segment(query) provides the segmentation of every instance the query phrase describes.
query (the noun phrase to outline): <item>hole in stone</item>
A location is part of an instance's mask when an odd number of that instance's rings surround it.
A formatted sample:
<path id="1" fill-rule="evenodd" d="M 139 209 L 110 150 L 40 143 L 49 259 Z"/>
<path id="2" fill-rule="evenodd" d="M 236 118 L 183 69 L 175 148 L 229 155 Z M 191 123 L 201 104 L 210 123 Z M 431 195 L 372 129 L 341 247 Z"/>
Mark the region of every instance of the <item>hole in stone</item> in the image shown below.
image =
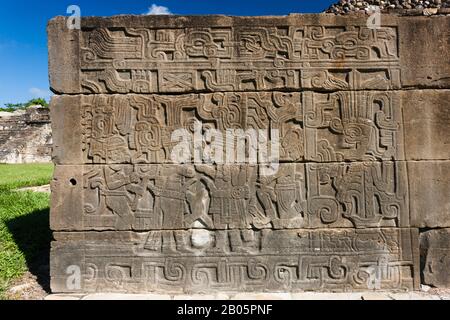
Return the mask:
<path id="1" fill-rule="evenodd" d="M 77 185 L 77 180 L 73 178 L 72 178 L 69 180 L 71 185 L 73 186 Z"/>

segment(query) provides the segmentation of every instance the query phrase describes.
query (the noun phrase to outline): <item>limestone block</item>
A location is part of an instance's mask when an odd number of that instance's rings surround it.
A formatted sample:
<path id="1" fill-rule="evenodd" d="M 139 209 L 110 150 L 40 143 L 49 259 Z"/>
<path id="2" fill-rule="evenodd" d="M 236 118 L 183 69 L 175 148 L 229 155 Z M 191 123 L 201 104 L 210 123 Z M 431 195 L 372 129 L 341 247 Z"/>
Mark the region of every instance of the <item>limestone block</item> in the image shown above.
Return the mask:
<path id="1" fill-rule="evenodd" d="M 362 230 L 353 229 L 331 230 L 233 230 L 212 232 L 209 241 L 201 245 L 195 244 L 192 240 L 194 230 L 135 232 L 79 232 L 55 233 L 51 251 L 51 291 L 60 293 L 95 292 L 148 292 L 183 293 L 214 293 L 218 290 L 228 292 L 279 292 L 307 290 L 336 291 L 379 289 L 401 290 L 418 288 L 419 283 L 418 264 L 418 229 L 396 228 L 371 229 Z"/>
<path id="2" fill-rule="evenodd" d="M 306 160 L 316 162 L 404 160 L 401 102 L 399 92 L 367 91 L 346 91 L 333 93 L 293 92 L 253 92 L 176 95 L 74 95 L 56 96 L 52 99 L 51 106 L 55 139 L 53 156 L 56 164 L 174 163 L 173 152 L 181 138 L 189 138 L 191 161 L 195 160 L 193 147 L 197 132 L 202 140 L 208 138 L 202 133 L 212 128 L 221 136 L 220 140 L 209 140 L 208 145 L 212 148 L 220 141 L 222 163 L 230 159 L 238 160 L 239 144 L 246 135 L 254 137 L 243 142 L 245 151 L 240 153 L 248 162 L 250 150 L 260 151 L 261 133 L 271 142 L 264 143 L 265 148 L 272 150 L 272 143 L 278 142 L 277 151 L 280 162 L 298 162 Z M 233 153 L 228 147 L 235 148 Z M 229 138 L 230 130 L 234 134 Z"/>
<path id="3" fill-rule="evenodd" d="M 44 108 L 40 106 L 29 106 L 26 110 L 11 112 L 0 112 L 0 163 L 46 163 L 51 162 L 52 133 L 50 122 L 50 113 L 48 108 Z"/>
<path id="4" fill-rule="evenodd" d="M 433 17 L 401 17 L 398 24 L 399 42 L 399 49 L 401 60 L 401 71 L 402 87 L 429 88 L 450 88 L 450 15 L 445 16 Z"/>
<path id="5" fill-rule="evenodd" d="M 408 162 L 409 189 L 410 199 L 411 221 L 413 226 L 418 227 L 450 227 L 450 161 L 419 161 L 417 162 Z"/>
<path id="6" fill-rule="evenodd" d="M 49 74 L 50 88 L 55 92 L 62 92 L 66 93 L 81 92 L 80 81 L 80 60 L 79 56 L 80 52 L 80 30 L 74 29 L 69 29 L 67 26 L 67 19 L 60 17 L 50 21 L 47 26 L 48 42 L 49 66 Z"/>
<path id="7" fill-rule="evenodd" d="M 420 90 L 418 91 L 388 92 L 379 91 L 320 93 L 305 92 L 301 93 L 267 92 L 200 94 L 170 96 L 154 95 L 142 96 L 136 95 L 54 96 L 51 104 L 55 140 L 53 151 L 54 161 L 59 164 L 117 163 L 127 162 L 136 163 L 173 163 L 172 156 L 173 147 L 179 142 L 179 136 L 171 136 L 178 130 L 185 130 L 190 140 L 194 142 L 194 123 L 201 124 L 202 128 L 216 129 L 222 136 L 223 161 L 227 159 L 227 147 L 233 143 L 228 142 L 226 131 L 238 128 L 244 130 L 262 130 L 270 138 L 269 128 L 277 128 L 279 140 L 279 157 L 281 161 L 297 162 L 306 160 L 318 162 L 392 160 L 437 160 L 450 158 L 450 135 L 449 90 Z M 233 144 L 237 146 L 236 137 Z"/>
<path id="8" fill-rule="evenodd" d="M 426 284 L 436 287 L 450 287 L 450 229 L 439 229 L 435 230 L 431 230 L 421 233 L 420 234 L 420 251 L 421 259 L 423 262 L 423 279 Z"/>
<path id="9" fill-rule="evenodd" d="M 80 31 L 73 31 L 66 28 L 66 17 L 56 17 L 48 25 L 50 54 L 51 88 L 58 93 L 183 93 L 199 91 L 253 91 L 285 89 L 349 90 L 368 89 L 393 89 L 401 87 L 398 25 L 410 24 L 410 20 L 388 15 L 383 16 L 383 25 L 377 29 L 367 29 L 367 16 L 339 16 L 324 14 L 312 15 L 290 15 L 286 17 L 246 17 L 212 16 L 197 17 L 121 16 L 109 18 L 82 18 Z M 62 72 L 64 62 L 70 62 Z M 65 50 L 56 50 L 63 46 Z"/>
<path id="10" fill-rule="evenodd" d="M 410 90 L 402 92 L 402 104 L 405 136 L 405 152 L 408 160 L 445 160 L 450 159 L 450 90 Z"/>
<path id="11" fill-rule="evenodd" d="M 380 28 L 368 29 L 366 15 L 313 15 L 273 17 L 184 16 L 119 16 L 108 18 L 82 18 L 80 30 L 68 30 L 64 16 L 49 21 L 49 66 L 51 89 L 56 93 L 50 105 L 54 138 L 53 159 L 56 164 L 52 187 L 50 224 L 55 236 L 51 251 L 51 286 L 54 293 L 153 292 L 159 295 L 264 292 L 399 290 L 420 289 L 418 228 L 425 227 L 450 227 L 450 162 L 449 63 L 449 31 L 450 17 L 406 17 L 383 14 Z M 424 274 L 432 285 L 448 285 L 448 231 L 422 234 L 422 252 L 426 267 Z"/>
<path id="12" fill-rule="evenodd" d="M 343 163 L 334 163 L 280 164 L 272 175 L 266 175 L 264 166 L 246 165 L 133 165 L 129 164 L 115 165 L 57 166 L 52 184 L 51 226 L 53 230 L 137 230 L 180 229 L 203 227 L 211 229 L 321 228 L 410 227 L 407 173 L 405 162 L 387 162 Z"/>

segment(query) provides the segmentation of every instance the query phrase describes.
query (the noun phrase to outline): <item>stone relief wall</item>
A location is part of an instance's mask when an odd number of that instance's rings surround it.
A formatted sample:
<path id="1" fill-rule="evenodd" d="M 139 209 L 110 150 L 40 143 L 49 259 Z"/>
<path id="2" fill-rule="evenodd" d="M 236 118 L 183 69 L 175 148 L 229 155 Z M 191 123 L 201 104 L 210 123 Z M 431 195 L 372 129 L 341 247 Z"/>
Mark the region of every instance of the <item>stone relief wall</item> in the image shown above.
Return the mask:
<path id="1" fill-rule="evenodd" d="M 25 111 L 11 112 L 0 112 L 0 163 L 44 163 L 52 161 L 51 155 L 52 135 L 49 109 L 35 106 L 29 108 Z"/>
<path id="2" fill-rule="evenodd" d="M 51 285 L 54 292 L 141 291 L 194 292 L 230 291 L 373 290 L 418 290 L 423 272 L 425 283 L 448 286 L 449 274 L 443 263 L 434 269 L 434 260 L 446 259 L 450 245 L 434 244 L 450 241 L 448 233 L 433 234 L 435 227 L 450 228 L 450 81 L 450 59 L 449 17 L 407 17 L 383 15 L 383 27 L 368 30 L 364 16 L 342 17 L 322 14 L 279 17 L 233 17 L 121 16 L 109 18 L 82 18 L 81 30 L 69 30 L 62 16 L 49 22 L 50 81 L 55 95 L 51 103 L 54 136 L 53 161 L 57 164 L 52 185 L 51 227 L 54 233 L 51 256 Z M 272 130 L 279 130 L 279 170 L 266 176 L 263 163 L 194 163 L 191 158 L 181 165 L 171 158 L 177 143 L 171 138 L 174 131 L 182 128 L 190 142 L 195 135 L 195 124 L 226 134 L 230 130 L 259 129 L 273 141 Z M 75 269 L 80 271 L 80 286 L 67 285 Z M 415 40 L 422 34 L 434 39 L 426 45 Z M 427 68 L 416 67 L 419 59 L 426 58 Z M 421 270 L 420 257 L 427 266 L 428 270 Z M 444 31 L 429 35 L 430 29 Z"/>

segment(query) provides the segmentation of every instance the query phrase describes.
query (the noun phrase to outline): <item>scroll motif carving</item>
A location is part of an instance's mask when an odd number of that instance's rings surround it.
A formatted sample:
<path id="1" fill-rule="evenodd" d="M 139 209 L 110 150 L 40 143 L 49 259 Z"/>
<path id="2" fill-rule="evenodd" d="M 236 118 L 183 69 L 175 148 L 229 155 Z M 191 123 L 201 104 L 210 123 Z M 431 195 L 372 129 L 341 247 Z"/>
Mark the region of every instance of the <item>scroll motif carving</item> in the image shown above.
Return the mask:
<path id="1" fill-rule="evenodd" d="M 255 28 L 245 27 L 156 29 L 134 28 L 101 28 L 82 31 L 81 54 L 82 87 L 85 92 L 98 93 L 147 93 L 170 92 L 268 90 L 287 88 L 293 89 L 308 88 L 319 88 L 328 90 L 347 89 L 380 89 L 397 88 L 399 84 L 399 73 L 397 39 L 397 28 L 385 27 L 374 30 L 359 26 L 333 27 L 317 26 Z"/>
<path id="2" fill-rule="evenodd" d="M 82 125 L 84 158 L 86 163 L 173 163 L 171 156 L 173 148 L 179 141 L 172 139 L 172 134 L 179 129 L 185 129 L 193 135 L 196 122 L 202 124 L 204 129 L 218 129 L 225 139 L 227 129 L 246 129 L 265 130 L 268 135 L 271 128 L 279 130 L 281 148 L 280 153 L 281 160 L 297 161 L 304 158 L 301 99 L 298 93 L 220 93 L 204 95 L 186 95 L 174 97 L 156 96 L 109 96 L 83 97 L 81 127 Z M 227 146 L 223 145 L 225 155 Z"/>
<path id="3" fill-rule="evenodd" d="M 350 92 L 346 91 L 326 94 L 308 92 L 298 93 L 269 92 L 221 93 L 197 95 L 163 96 L 154 95 L 146 96 L 129 95 L 123 96 L 117 95 L 89 97 L 82 97 L 81 123 L 83 138 L 84 162 L 97 164 L 108 163 L 172 163 L 172 150 L 179 141 L 171 136 L 176 130 L 184 129 L 191 134 L 190 141 L 194 139 L 195 124 L 200 124 L 204 130 L 217 129 L 223 137 L 223 155 L 227 154 L 226 144 L 233 141 L 226 141 L 227 130 L 246 130 L 251 129 L 267 131 L 268 137 L 270 129 L 278 129 L 280 144 L 280 160 L 296 162 L 306 160 L 321 162 L 397 160 L 404 159 L 401 110 L 397 93 L 376 91 L 362 92 Z"/>
<path id="4" fill-rule="evenodd" d="M 364 160 L 369 161 L 402 159 L 403 155 L 402 149 L 403 143 L 401 124 L 401 111 L 399 101 L 396 93 L 388 92 L 340 92 L 328 94 L 303 93 L 304 119 L 306 142 L 307 158 L 315 161 L 326 162 L 349 160 Z"/>
<path id="5" fill-rule="evenodd" d="M 399 63 L 406 58 L 398 17 L 387 17 L 379 28 L 371 29 L 361 17 L 340 17 L 291 15 L 287 17 L 264 17 L 251 22 L 248 17 L 145 17 L 83 18 L 81 28 L 67 34 L 59 28 L 64 19 L 58 18 L 49 26 L 71 46 L 61 51 L 54 47 L 64 43 L 50 36 L 50 44 L 53 99 L 55 177 L 52 182 L 52 203 L 51 222 L 55 240 L 52 244 L 52 290 L 59 292 L 78 291 L 66 287 L 66 268 L 71 265 L 81 267 L 81 292 L 109 291 L 190 293 L 195 292 L 294 291 L 315 290 L 330 291 L 415 289 L 419 286 L 418 233 L 409 209 L 416 188 L 408 176 L 414 154 L 410 156 L 403 134 L 409 138 L 418 118 L 409 116 L 401 86 L 410 67 Z M 427 123 L 437 123 L 437 117 L 431 117 Z"/>
<path id="6" fill-rule="evenodd" d="M 119 252 L 114 239 L 106 242 L 104 246 L 99 246 L 91 241 L 75 241 L 78 245 L 77 250 L 83 250 L 83 261 L 86 261 L 86 268 L 99 270 L 82 283 L 82 290 L 88 292 L 104 288 L 115 291 L 142 291 L 165 290 L 171 292 L 192 292 L 198 289 L 203 291 L 228 290 L 258 291 L 263 289 L 278 290 L 333 290 L 345 288 L 350 290 L 385 289 L 413 289 L 415 276 L 414 257 L 410 247 L 404 247 L 416 234 L 409 229 L 387 229 L 354 230 L 346 229 L 339 231 L 328 230 L 316 231 L 293 230 L 289 231 L 271 230 L 257 232 L 258 246 L 243 244 L 242 250 L 255 250 L 247 256 L 238 253 L 213 251 L 214 239 L 220 231 L 211 232 L 211 242 L 204 249 L 192 246 L 195 230 L 187 231 L 184 244 L 189 250 L 170 257 L 166 248 L 161 252 L 148 251 L 141 243 L 147 243 L 146 234 L 132 234 L 132 239 L 120 243 L 126 245 L 121 251 L 119 256 L 110 257 L 101 253 L 103 249 L 109 252 Z M 61 247 L 58 253 L 62 256 L 70 253 Z"/>

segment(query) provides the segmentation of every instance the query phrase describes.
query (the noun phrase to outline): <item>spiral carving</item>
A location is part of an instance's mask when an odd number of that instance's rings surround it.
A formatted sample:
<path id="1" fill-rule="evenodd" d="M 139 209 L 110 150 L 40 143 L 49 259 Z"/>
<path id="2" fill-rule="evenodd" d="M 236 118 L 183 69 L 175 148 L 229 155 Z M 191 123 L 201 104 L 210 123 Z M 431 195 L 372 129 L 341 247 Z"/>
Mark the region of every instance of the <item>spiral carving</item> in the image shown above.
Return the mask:
<path id="1" fill-rule="evenodd" d="M 186 267 L 180 263 L 174 262 L 168 259 L 166 262 L 164 269 L 164 275 L 167 280 L 172 281 L 181 281 L 185 279 L 186 273 Z"/>

